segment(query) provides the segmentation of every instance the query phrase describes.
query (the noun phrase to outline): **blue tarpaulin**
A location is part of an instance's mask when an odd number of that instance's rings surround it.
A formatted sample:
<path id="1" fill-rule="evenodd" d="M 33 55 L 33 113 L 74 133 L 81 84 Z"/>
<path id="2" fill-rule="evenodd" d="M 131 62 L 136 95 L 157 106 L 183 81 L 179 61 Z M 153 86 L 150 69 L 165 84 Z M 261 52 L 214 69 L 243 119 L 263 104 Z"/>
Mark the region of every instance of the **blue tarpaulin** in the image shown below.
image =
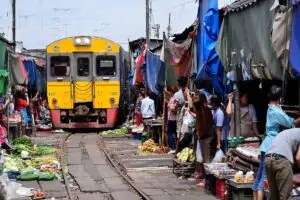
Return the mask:
<path id="1" fill-rule="evenodd" d="M 159 95 L 163 90 L 164 85 L 165 69 L 164 64 L 160 59 L 160 57 L 154 54 L 149 51 L 147 51 L 146 54 L 146 63 L 142 68 L 143 74 L 146 81 L 147 87 L 150 91 L 157 95 Z"/>
<path id="2" fill-rule="evenodd" d="M 218 2 L 217 0 L 206 1 L 202 0 L 204 1 L 199 1 L 199 7 L 198 14 L 199 26 L 197 42 L 198 71 L 197 77 L 207 80 L 211 80 L 213 88 L 214 88 L 215 92 L 220 93 L 222 96 L 224 92 L 222 87 L 223 83 L 224 69 L 220 60 L 216 52 L 215 47 L 217 42 L 219 31 L 219 27 L 220 27 L 219 23 Z"/>
<path id="3" fill-rule="evenodd" d="M 34 60 L 30 58 L 25 58 L 23 61 L 24 66 L 27 72 L 28 80 L 28 86 L 31 88 L 35 87 L 36 83 L 36 65 Z"/>
<path id="4" fill-rule="evenodd" d="M 290 62 L 293 70 L 297 75 L 298 76 L 300 72 L 300 32 L 300 8 L 299 6 L 295 6 L 294 8 L 294 12 L 292 28 L 292 32 L 290 52 Z"/>

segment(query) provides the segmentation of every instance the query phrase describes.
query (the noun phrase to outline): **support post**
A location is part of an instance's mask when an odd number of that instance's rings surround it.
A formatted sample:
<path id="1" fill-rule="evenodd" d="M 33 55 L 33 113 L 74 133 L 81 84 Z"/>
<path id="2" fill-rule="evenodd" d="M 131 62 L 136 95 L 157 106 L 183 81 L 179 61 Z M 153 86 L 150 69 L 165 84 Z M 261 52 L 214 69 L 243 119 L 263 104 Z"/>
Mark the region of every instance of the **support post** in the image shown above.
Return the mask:
<path id="1" fill-rule="evenodd" d="M 150 0 L 146 0 L 146 43 L 149 49 L 150 41 L 150 5 L 149 7 Z"/>
<path id="2" fill-rule="evenodd" d="M 14 52 L 16 49 L 16 0 L 12 0 L 12 38 L 14 46 Z"/>

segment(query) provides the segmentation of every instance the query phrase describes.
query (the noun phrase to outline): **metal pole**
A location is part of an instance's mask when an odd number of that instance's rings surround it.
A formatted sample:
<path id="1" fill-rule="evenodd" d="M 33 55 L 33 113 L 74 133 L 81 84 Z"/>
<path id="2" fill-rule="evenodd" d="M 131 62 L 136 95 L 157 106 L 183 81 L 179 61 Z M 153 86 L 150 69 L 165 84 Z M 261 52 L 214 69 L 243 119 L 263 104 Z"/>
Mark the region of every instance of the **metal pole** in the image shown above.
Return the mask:
<path id="1" fill-rule="evenodd" d="M 169 17 L 168 30 L 168 40 L 170 38 L 171 34 L 171 13 L 169 13 Z"/>
<path id="2" fill-rule="evenodd" d="M 14 46 L 14 50 L 16 50 L 16 0 L 12 0 L 12 37 Z"/>
<path id="3" fill-rule="evenodd" d="M 150 0 L 146 0 L 146 41 L 148 48 L 150 44 L 150 8 L 149 6 Z"/>

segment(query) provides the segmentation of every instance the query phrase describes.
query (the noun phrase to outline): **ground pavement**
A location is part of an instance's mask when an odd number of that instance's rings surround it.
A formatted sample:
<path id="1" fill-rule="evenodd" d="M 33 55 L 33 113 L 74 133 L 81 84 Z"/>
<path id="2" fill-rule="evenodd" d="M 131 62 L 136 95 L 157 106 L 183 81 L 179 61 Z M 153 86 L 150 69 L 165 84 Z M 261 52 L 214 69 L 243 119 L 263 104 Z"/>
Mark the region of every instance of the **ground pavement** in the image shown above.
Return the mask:
<path id="1" fill-rule="evenodd" d="M 142 156 L 138 159 L 130 156 L 137 156 L 137 147 L 139 143 L 130 139 L 122 139 L 118 140 L 110 139 L 100 139 L 100 136 L 95 134 L 88 134 L 84 135 L 73 135 L 70 139 L 67 145 L 67 150 L 69 174 L 73 180 L 69 179 L 71 183 L 68 185 L 73 185 L 74 189 L 72 192 L 79 200 L 89 199 L 90 200 L 108 199 L 121 200 L 134 200 L 140 198 L 117 172 L 107 160 L 101 148 L 105 148 L 110 154 L 124 169 L 135 185 L 153 200 L 183 199 L 188 200 L 201 199 L 212 200 L 216 199 L 210 195 L 205 194 L 204 191 L 176 178 L 169 170 L 157 170 L 161 166 L 165 169 L 169 166 L 171 158 L 168 154 L 166 159 L 158 158 L 154 156 L 154 160 L 148 159 Z M 135 169 L 147 169 L 153 167 L 151 171 L 139 171 Z M 123 159 L 117 158 L 116 155 L 120 155 Z"/>
<path id="2" fill-rule="evenodd" d="M 127 175 L 136 186 L 145 194 L 154 200 L 178 200 L 182 199 L 187 200 L 215 200 L 215 198 L 185 181 L 177 178 L 171 171 L 172 163 L 172 155 L 139 155 L 138 148 L 140 141 L 136 141 L 128 138 L 106 138 L 96 134 L 73 134 L 67 141 L 63 150 L 64 156 L 63 162 L 67 176 L 66 184 L 70 190 L 71 200 L 137 200 L 141 198 L 119 174 L 107 159 L 103 151 L 103 148 Z M 56 179 L 55 181 L 43 182 L 32 181 L 28 182 L 22 182 L 23 186 L 43 190 L 50 196 L 61 200 L 68 199 L 67 187 Z M 68 134 L 45 134 L 33 139 L 36 144 L 43 145 L 55 145 L 62 148 L 64 140 Z"/>

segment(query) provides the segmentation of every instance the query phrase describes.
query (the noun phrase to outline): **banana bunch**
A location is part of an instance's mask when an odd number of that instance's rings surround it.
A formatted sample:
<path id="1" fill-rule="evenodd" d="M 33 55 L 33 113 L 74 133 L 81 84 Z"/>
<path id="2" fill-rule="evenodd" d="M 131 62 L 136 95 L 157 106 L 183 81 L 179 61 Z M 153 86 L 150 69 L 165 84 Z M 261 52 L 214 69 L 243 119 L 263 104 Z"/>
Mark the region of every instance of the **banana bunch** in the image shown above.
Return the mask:
<path id="1" fill-rule="evenodd" d="M 196 158 L 195 155 L 194 150 L 187 147 L 185 148 L 181 151 L 182 152 L 177 153 L 177 158 L 181 163 L 188 162 L 194 162 Z"/>

